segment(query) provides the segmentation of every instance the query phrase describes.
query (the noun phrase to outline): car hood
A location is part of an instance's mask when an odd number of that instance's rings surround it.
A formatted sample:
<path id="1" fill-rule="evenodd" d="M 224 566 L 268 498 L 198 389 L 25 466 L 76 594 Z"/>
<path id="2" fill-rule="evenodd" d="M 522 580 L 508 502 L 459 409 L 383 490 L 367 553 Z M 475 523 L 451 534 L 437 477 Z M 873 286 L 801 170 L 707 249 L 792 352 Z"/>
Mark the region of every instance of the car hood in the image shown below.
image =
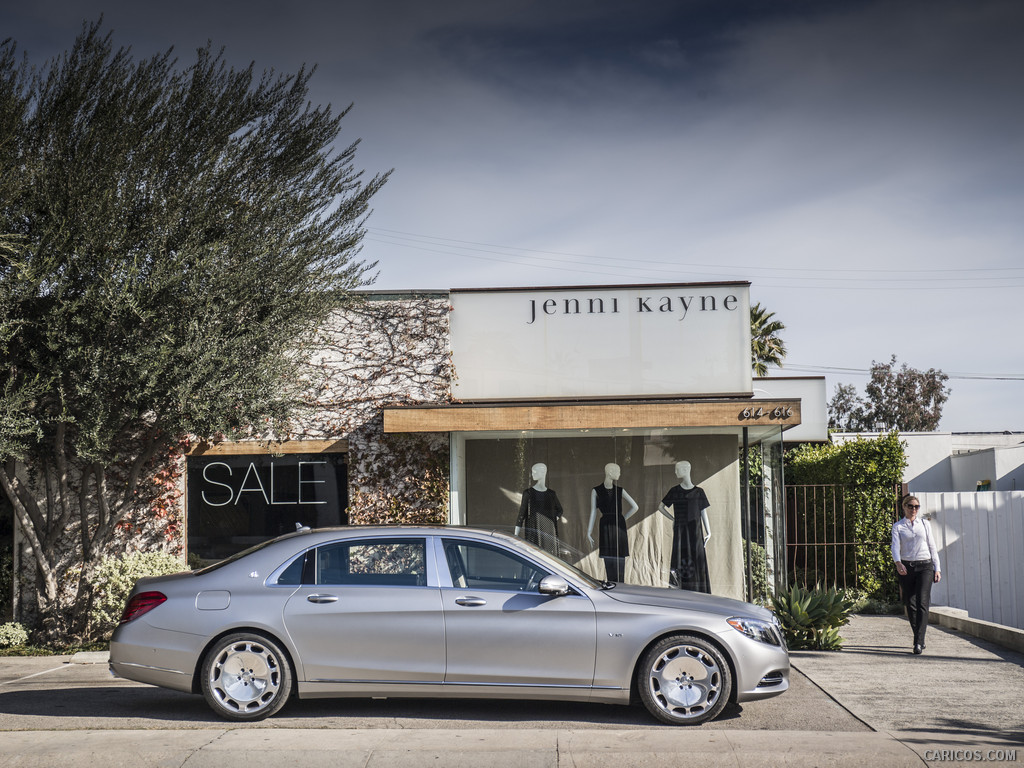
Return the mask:
<path id="1" fill-rule="evenodd" d="M 680 589 L 649 587 L 621 584 L 616 584 L 613 589 L 605 590 L 602 594 L 611 599 L 624 603 L 681 609 L 721 615 L 725 617 L 742 616 L 770 621 L 773 615 L 769 610 L 743 601 Z"/>

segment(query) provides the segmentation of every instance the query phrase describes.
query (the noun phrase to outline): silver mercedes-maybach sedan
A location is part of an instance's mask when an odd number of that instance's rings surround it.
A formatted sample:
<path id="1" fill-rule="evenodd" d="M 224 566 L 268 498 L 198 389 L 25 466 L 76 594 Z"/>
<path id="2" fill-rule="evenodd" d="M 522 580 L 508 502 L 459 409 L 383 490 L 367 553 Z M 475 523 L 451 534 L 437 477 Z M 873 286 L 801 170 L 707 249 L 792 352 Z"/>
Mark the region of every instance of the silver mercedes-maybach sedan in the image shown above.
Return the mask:
<path id="1" fill-rule="evenodd" d="M 686 591 L 600 582 L 512 535 L 465 528 L 351 527 L 299 532 L 280 537 L 202 570 L 139 580 L 110 643 L 110 672 L 122 678 L 203 695 L 216 713 L 231 720 L 259 720 L 280 711 L 290 697 L 416 697 L 549 699 L 627 704 L 638 698 L 655 718 L 670 724 L 696 724 L 716 717 L 728 701 L 742 702 L 776 696 L 789 688 L 789 660 L 780 625 L 769 610 L 739 601 Z"/>

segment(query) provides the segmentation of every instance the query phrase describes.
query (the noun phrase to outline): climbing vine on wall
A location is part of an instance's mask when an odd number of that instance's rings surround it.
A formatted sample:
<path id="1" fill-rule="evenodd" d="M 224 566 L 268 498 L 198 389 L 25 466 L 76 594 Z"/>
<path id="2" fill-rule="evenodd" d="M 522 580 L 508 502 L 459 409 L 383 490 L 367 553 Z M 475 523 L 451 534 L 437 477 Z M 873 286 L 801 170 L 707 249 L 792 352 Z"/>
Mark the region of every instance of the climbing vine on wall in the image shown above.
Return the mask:
<path id="1" fill-rule="evenodd" d="M 384 298 L 370 297 L 342 313 L 309 344 L 314 350 L 306 384 L 307 398 L 291 439 L 320 439 L 346 437 L 349 445 L 349 517 L 351 523 L 442 523 L 447 521 L 449 448 L 447 433 L 384 434 L 382 409 L 387 406 L 450 402 L 453 371 L 448 331 L 449 302 L 446 294 Z"/>

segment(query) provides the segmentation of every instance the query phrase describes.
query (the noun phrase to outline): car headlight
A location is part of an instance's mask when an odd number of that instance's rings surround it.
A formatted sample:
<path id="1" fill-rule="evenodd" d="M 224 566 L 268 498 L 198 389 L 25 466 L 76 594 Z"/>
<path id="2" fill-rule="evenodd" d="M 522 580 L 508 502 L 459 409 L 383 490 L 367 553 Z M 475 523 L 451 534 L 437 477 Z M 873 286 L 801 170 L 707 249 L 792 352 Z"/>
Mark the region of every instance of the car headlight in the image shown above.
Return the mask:
<path id="1" fill-rule="evenodd" d="M 745 617 L 735 617 L 727 619 L 727 623 L 738 631 L 752 639 L 774 646 L 782 646 L 782 637 L 773 624 L 762 620 Z"/>

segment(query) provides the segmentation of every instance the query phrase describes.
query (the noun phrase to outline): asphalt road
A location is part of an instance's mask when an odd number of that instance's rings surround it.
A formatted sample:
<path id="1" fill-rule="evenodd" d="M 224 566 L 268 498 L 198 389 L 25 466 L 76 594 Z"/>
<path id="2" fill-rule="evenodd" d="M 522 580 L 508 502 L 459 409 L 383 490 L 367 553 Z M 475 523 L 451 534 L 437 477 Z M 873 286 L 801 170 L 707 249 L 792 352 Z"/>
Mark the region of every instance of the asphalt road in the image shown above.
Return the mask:
<path id="1" fill-rule="evenodd" d="M 105 664 L 70 663 L 70 657 L 0 658 L 0 731 L 111 729 L 115 730 L 176 729 L 224 729 L 225 721 L 213 714 L 203 698 L 110 677 Z M 543 702 L 467 700 L 343 699 L 292 700 L 279 715 L 242 728 L 350 729 L 394 728 L 413 729 L 579 729 L 607 728 L 660 731 L 666 729 L 640 706 Z M 708 730 L 791 730 L 795 727 L 817 731 L 871 731 L 868 727 L 800 673 L 794 673 L 790 691 L 774 699 L 729 706 L 718 719 L 701 727 Z"/>
<path id="2" fill-rule="evenodd" d="M 794 651 L 790 691 L 774 699 L 729 707 L 717 720 L 695 727 L 671 727 L 655 722 L 641 707 L 529 702 L 386 700 L 294 700 L 274 718 L 251 724 L 228 723 L 214 716 L 201 698 L 112 678 L 103 663 L 74 663 L 70 657 L 0 658 L 0 764 L 5 768 L 124 767 L 226 768 L 295 765 L 340 768 L 414 765 L 560 768 L 654 766 L 821 766 L 1024 765 L 1024 656 L 936 625 L 929 628 L 928 649 L 922 657 L 910 654 L 908 624 L 900 617 L 855 617 L 843 631 L 843 652 Z"/>

